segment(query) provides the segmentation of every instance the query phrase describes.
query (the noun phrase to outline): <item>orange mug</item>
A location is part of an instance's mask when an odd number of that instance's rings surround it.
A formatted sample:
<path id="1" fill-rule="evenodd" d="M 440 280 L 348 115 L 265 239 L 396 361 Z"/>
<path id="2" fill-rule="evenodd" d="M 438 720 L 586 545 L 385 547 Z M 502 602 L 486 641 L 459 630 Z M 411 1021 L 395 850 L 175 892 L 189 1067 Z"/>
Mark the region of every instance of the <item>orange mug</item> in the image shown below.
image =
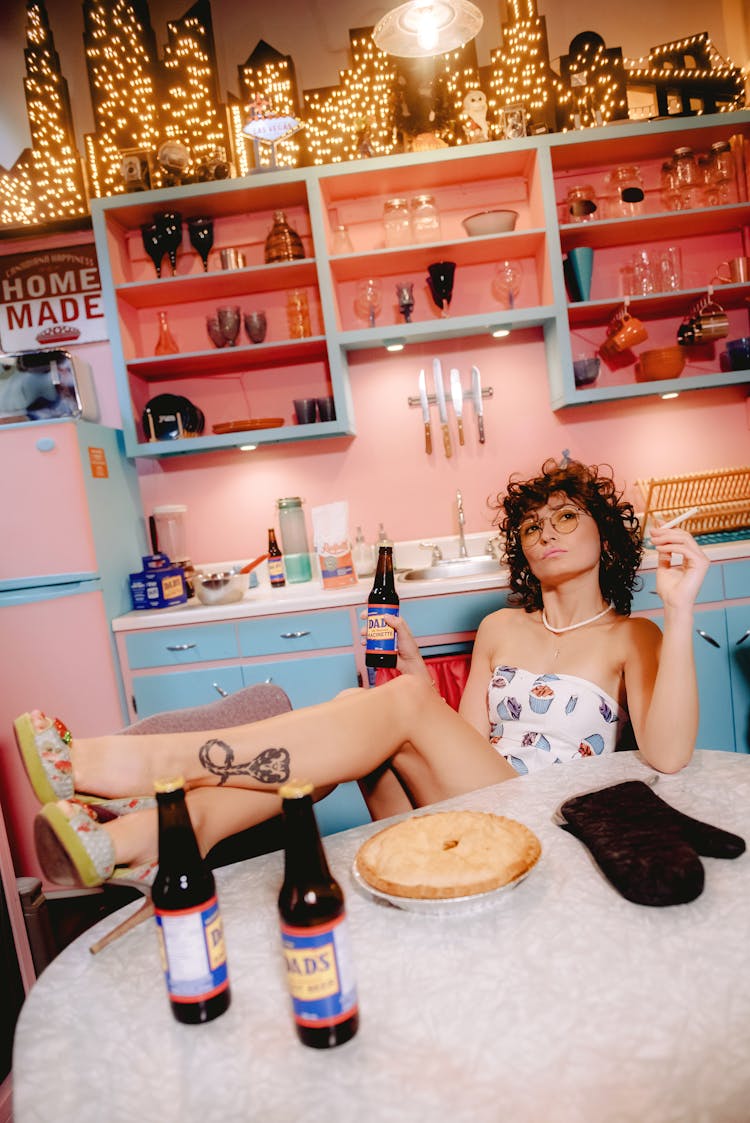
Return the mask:
<path id="1" fill-rule="evenodd" d="M 750 257 L 741 256 L 722 262 L 719 266 L 716 274 L 713 280 L 717 280 L 722 283 L 747 283 L 750 279 Z M 722 275 L 722 271 L 725 267 L 729 270 L 729 275 Z"/>
<path id="2" fill-rule="evenodd" d="M 642 342 L 648 338 L 648 333 L 640 320 L 626 312 L 621 316 L 619 328 L 612 333 L 606 343 L 607 348 L 619 353 L 631 348 L 635 345 Z"/>

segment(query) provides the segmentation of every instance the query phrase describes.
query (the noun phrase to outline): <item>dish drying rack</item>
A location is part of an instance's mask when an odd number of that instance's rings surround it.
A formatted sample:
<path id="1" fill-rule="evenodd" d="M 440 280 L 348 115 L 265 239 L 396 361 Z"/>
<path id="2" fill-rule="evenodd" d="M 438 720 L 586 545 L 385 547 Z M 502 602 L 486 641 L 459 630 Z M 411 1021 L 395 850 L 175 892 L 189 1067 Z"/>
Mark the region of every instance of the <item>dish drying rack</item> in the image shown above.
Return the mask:
<path id="1" fill-rule="evenodd" d="M 750 466 L 731 469 L 636 481 L 644 497 L 643 532 L 650 517 L 658 516 L 661 521 L 666 521 L 697 505 L 701 509 L 681 525 L 692 534 L 699 535 L 750 528 Z"/>

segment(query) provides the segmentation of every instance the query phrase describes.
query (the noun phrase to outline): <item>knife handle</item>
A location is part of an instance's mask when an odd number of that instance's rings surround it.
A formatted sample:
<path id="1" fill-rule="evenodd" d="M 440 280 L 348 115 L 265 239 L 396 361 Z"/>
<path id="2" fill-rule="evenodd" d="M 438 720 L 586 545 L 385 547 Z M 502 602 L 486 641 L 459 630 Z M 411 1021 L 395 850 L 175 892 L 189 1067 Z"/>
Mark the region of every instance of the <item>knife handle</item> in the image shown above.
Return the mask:
<path id="1" fill-rule="evenodd" d="M 447 423 L 442 423 L 442 430 L 445 455 L 449 459 L 452 454 L 452 449 L 449 428 Z"/>
<path id="2" fill-rule="evenodd" d="M 431 424 L 428 420 L 424 422 L 425 438 L 425 451 L 428 455 L 432 453 L 432 445 Z"/>
<path id="3" fill-rule="evenodd" d="M 485 434 L 483 416 L 479 414 L 478 419 L 478 426 L 479 442 L 483 444 L 485 441 Z"/>
<path id="4" fill-rule="evenodd" d="M 462 447 L 464 444 L 464 434 L 462 418 L 458 417 L 457 420 L 457 424 L 459 443 Z"/>

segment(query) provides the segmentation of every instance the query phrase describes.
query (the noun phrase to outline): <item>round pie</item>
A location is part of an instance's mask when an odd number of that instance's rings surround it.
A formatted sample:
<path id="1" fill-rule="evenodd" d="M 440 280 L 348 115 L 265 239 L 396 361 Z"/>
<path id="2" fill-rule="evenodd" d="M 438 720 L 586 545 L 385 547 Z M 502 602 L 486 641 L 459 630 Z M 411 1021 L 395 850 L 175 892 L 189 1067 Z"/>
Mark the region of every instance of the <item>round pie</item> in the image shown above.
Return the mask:
<path id="1" fill-rule="evenodd" d="M 541 853 L 541 846 L 537 837 L 523 823 L 489 813 L 473 811 L 446 811 L 416 816 L 381 830 L 366 841 L 357 852 L 356 866 L 361 878 L 372 888 L 393 896 L 426 899 L 447 899 L 486 893 L 508 884 L 524 874 L 535 864 Z"/>

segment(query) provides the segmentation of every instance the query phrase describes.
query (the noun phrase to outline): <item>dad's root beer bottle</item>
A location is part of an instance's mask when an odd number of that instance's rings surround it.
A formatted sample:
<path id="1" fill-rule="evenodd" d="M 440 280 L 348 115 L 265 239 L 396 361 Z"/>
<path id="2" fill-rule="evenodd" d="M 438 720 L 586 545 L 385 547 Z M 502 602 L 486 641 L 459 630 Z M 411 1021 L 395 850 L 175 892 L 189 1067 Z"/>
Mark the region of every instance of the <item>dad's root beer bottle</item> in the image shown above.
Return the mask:
<path id="1" fill-rule="evenodd" d="M 399 615 L 399 598 L 395 589 L 392 552 L 392 543 L 381 541 L 379 545 L 379 553 L 374 583 L 368 599 L 365 666 L 373 668 L 384 667 L 395 668 L 397 663 L 397 638 L 394 629 L 384 621 L 384 614 Z"/>

